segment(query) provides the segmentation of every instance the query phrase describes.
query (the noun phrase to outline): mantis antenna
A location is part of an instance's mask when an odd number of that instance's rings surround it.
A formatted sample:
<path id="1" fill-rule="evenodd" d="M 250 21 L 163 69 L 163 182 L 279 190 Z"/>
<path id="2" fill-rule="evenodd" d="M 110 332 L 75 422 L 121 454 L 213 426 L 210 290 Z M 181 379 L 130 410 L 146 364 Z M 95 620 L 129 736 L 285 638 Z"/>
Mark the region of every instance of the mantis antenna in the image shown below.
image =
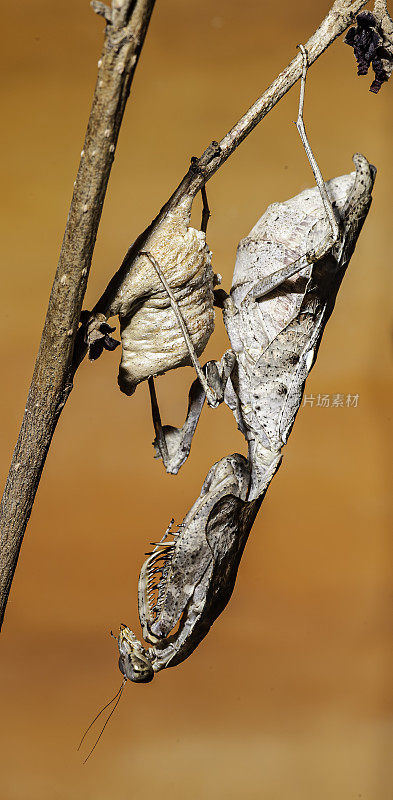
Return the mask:
<path id="1" fill-rule="evenodd" d="M 116 700 L 116 702 L 103 726 L 99 735 L 90 751 L 87 756 L 83 762 L 84 765 L 92 754 L 100 739 L 104 731 L 120 700 L 122 692 L 127 681 L 126 677 L 122 683 L 118 691 L 114 696 L 98 713 L 94 718 L 84 733 L 77 748 L 78 752 L 87 734 L 92 727 L 96 721 L 107 708 Z"/>

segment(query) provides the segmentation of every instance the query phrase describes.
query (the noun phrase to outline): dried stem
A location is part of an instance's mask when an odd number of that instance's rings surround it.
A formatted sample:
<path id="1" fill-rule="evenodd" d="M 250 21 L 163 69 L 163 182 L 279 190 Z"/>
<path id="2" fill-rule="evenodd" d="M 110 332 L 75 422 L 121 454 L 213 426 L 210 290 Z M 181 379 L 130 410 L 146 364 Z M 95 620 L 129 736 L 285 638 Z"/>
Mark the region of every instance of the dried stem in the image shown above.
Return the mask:
<path id="1" fill-rule="evenodd" d="M 66 229 L 39 350 L 21 429 L 9 472 L 1 506 L 0 621 L 1 626 L 26 526 L 29 518 L 45 460 L 58 419 L 72 387 L 72 377 L 86 350 L 82 337 L 78 336 L 74 355 L 74 343 L 104 199 L 120 126 L 133 75 L 154 5 L 154 0 L 113 0 L 111 9 L 94 0 L 93 10 L 105 18 L 107 23 L 103 53 L 99 63 L 99 74 Z M 110 316 L 113 297 L 141 250 L 148 248 L 150 237 L 165 216 L 184 196 L 194 197 L 246 137 L 301 76 L 302 60 L 300 53 L 219 143 L 213 142 L 192 165 L 174 193 L 148 228 L 138 238 L 128 251 L 119 270 L 113 278 L 94 309 Z M 336 0 L 326 18 L 306 44 L 310 66 L 334 40 L 346 30 L 367 0 Z"/>
<path id="2" fill-rule="evenodd" d="M 98 65 L 98 75 L 85 139 L 63 241 L 21 429 L 14 453 L 0 509 L 1 535 L 0 587 L 0 627 L 3 620 L 10 588 L 25 530 L 31 511 L 45 460 L 58 419 L 72 386 L 72 360 L 76 334 L 104 200 L 121 124 L 132 81 L 153 9 L 155 0 L 114 0 L 110 9 L 95 1 L 93 9 L 107 19 L 103 50 Z"/>

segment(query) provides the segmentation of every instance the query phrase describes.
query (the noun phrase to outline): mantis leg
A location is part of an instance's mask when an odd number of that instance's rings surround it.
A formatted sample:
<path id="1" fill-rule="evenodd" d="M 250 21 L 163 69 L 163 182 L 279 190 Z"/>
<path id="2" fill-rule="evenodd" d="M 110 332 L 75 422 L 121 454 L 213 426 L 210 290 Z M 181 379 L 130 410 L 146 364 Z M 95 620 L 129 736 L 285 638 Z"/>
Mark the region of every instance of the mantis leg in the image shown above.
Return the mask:
<path id="1" fill-rule="evenodd" d="M 246 297 L 258 299 L 264 296 L 280 285 L 286 280 L 299 272 L 310 264 L 316 261 L 328 252 L 338 240 L 340 236 L 340 228 L 336 218 L 332 204 L 329 198 L 321 172 L 308 140 L 303 119 L 303 114 L 306 78 L 308 67 L 308 61 L 307 50 L 303 45 L 299 45 L 303 60 L 298 115 L 296 126 L 309 162 L 312 169 L 330 227 L 332 233 L 325 237 L 316 250 L 305 255 L 290 264 L 263 278 L 254 285 Z"/>
<path id="2" fill-rule="evenodd" d="M 168 468 L 169 460 L 169 456 L 168 449 L 162 425 L 153 375 L 148 378 L 148 383 L 150 396 L 152 416 L 156 437 L 153 444 L 156 446 L 157 452 L 161 457 L 167 469 Z"/>
<path id="3" fill-rule="evenodd" d="M 314 175 L 315 180 L 321 196 L 322 202 L 330 225 L 333 240 L 332 244 L 339 238 L 340 232 L 339 226 L 330 200 L 326 188 L 320 169 L 310 146 L 304 126 L 303 113 L 305 90 L 306 79 L 308 67 L 308 56 L 306 48 L 301 44 L 299 48 L 301 52 L 303 60 L 298 115 L 296 125 L 305 151 Z"/>
<path id="4" fill-rule="evenodd" d="M 180 429 L 169 425 L 162 426 L 153 376 L 148 381 L 151 402 L 153 423 L 156 437 L 153 443 L 156 451 L 156 457 L 161 458 L 168 473 L 176 474 L 187 459 L 191 448 L 192 439 L 196 429 L 206 396 L 204 389 L 197 378 L 190 387 L 186 420 Z M 204 368 L 207 381 L 215 393 L 218 403 L 223 402 L 225 387 L 234 365 L 236 359 L 234 353 L 229 350 L 223 356 L 219 363 L 213 361 L 207 362 Z"/>
<path id="5" fill-rule="evenodd" d="M 306 254 L 295 261 L 255 282 L 255 283 L 245 297 L 250 298 L 258 299 L 269 293 L 280 285 L 286 280 L 299 272 L 311 263 L 311 260 Z"/>
<path id="6" fill-rule="evenodd" d="M 153 422 L 156 437 L 153 443 L 156 451 L 156 457 L 161 458 L 168 473 L 176 474 L 187 459 L 190 451 L 192 439 L 205 401 L 205 393 L 199 379 L 194 380 L 189 392 L 188 409 L 186 419 L 182 427 L 178 428 L 168 425 L 162 425 L 158 405 L 154 382 L 154 377 L 148 379 L 151 402 Z"/>

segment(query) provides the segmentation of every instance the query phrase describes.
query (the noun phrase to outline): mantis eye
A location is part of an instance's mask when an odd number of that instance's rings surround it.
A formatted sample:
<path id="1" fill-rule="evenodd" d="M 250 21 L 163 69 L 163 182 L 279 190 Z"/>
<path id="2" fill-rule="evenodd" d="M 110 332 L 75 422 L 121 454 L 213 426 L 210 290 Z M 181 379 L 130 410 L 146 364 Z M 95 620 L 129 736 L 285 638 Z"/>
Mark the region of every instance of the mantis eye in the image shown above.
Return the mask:
<path id="1" fill-rule="evenodd" d="M 133 653 L 133 654 L 120 655 L 119 660 L 119 668 L 122 674 L 129 680 L 133 682 L 150 682 L 154 676 L 154 670 L 150 664 Z"/>

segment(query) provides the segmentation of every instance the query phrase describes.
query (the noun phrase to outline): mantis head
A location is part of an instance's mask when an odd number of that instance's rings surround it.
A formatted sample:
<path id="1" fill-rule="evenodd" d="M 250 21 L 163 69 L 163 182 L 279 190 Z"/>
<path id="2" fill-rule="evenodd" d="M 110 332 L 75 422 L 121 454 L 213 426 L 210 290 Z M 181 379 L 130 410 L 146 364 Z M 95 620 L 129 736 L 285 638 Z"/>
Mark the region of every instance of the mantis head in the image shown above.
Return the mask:
<path id="1" fill-rule="evenodd" d="M 154 671 L 146 651 L 131 630 L 125 625 L 121 623 L 118 639 L 119 655 L 119 669 L 126 679 L 137 683 L 144 682 L 150 682 L 154 676 Z"/>
<path id="2" fill-rule="evenodd" d="M 150 682 L 154 676 L 154 671 L 148 657 L 146 652 L 131 630 L 126 626 L 122 624 L 120 627 L 119 636 L 115 637 L 111 631 L 111 636 L 117 640 L 120 654 L 119 661 L 119 667 L 124 677 L 123 681 L 118 691 L 111 699 L 98 713 L 88 727 L 82 737 L 77 749 L 79 750 L 88 733 L 96 721 L 106 709 L 114 703 L 114 705 L 105 722 L 98 737 L 83 763 L 86 763 L 95 749 L 103 733 L 119 702 L 127 680 L 135 682 Z"/>

